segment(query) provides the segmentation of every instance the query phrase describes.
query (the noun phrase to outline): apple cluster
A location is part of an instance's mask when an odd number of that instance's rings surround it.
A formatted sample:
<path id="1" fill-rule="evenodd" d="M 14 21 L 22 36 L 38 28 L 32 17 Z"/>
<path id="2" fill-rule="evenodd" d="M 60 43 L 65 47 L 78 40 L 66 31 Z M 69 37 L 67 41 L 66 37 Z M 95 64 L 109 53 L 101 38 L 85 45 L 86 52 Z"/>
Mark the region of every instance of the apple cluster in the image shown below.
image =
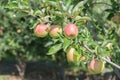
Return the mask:
<path id="1" fill-rule="evenodd" d="M 64 27 L 63 31 L 62 32 L 62 27 L 58 26 L 57 25 L 48 27 L 48 26 L 43 24 L 38 24 L 35 28 L 34 30 L 34 34 L 38 37 L 44 38 L 45 37 L 49 34 L 52 38 L 58 38 L 60 33 L 61 34 L 62 34 L 64 30 L 64 33 L 65 37 L 69 39 L 73 39 L 77 37 L 78 33 L 78 29 L 76 25 L 74 24 L 69 24 Z"/>
<path id="2" fill-rule="evenodd" d="M 75 39 L 78 35 L 78 27 L 74 24 L 70 23 L 72 24 L 68 24 L 64 27 L 63 28 L 57 25 L 51 26 L 48 27 L 47 25 L 43 24 L 38 24 L 34 29 L 34 34 L 38 37 L 44 38 L 45 37 L 49 34 L 49 36 L 56 39 L 57 37 L 58 39 L 60 34 L 64 34 L 65 37 L 69 40 Z M 80 61 L 87 61 L 87 60 L 86 56 L 82 56 L 74 46 L 69 46 L 65 52 L 66 52 L 66 57 L 68 61 L 68 62 L 77 63 Z M 89 72 L 92 74 L 98 74 L 102 72 L 104 68 L 105 65 L 104 62 L 96 59 L 92 59 L 88 65 L 87 64 L 88 68 L 87 66 Z"/>

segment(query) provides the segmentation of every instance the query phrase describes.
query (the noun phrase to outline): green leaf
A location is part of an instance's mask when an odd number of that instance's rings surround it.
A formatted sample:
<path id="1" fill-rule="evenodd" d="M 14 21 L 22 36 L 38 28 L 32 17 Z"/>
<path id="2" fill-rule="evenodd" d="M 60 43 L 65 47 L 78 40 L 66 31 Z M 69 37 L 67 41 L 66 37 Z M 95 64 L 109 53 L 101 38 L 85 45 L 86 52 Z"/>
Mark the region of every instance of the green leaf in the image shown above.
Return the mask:
<path id="1" fill-rule="evenodd" d="M 56 7 L 58 6 L 56 2 L 54 1 L 48 1 L 48 2 L 51 6 Z"/>
<path id="2" fill-rule="evenodd" d="M 56 53 L 60 50 L 62 49 L 62 43 L 58 44 L 56 44 L 51 47 L 48 52 L 47 55 L 52 55 Z"/>
<path id="3" fill-rule="evenodd" d="M 77 10 L 73 12 L 73 18 L 75 18 L 79 15 L 80 11 L 81 10 Z"/>
<path id="4" fill-rule="evenodd" d="M 21 1 L 26 5 L 30 5 L 29 4 L 28 2 L 30 1 L 26 0 Z"/>
<path id="5" fill-rule="evenodd" d="M 82 6 L 87 2 L 83 1 L 80 1 L 73 9 L 73 13 L 76 11 L 78 11 L 80 7 L 84 7 Z"/>
<path id="6" fill-rule="evenodd" d="M 18 2 L 17 1 L 13 1 L 9 3 L 4 7 L 7 8 L 11 9 L 18 8 Z"/>
<path id="7" fill-rule="evenodd" d="M 75 62 L 79 62 L 80 60 L 81 54 L 77 52 L 79 51 L 75 51 L 74 56 L 74 60 Z"/>
<path id="8" fill-rule="evenodd" d="M 64 37 L 63 49 L 65 52 L 66 50 L 71 43 L 71 41 L 69 39 L 65 38 Z"/>
<path id="9" fill-rule="evenodd" d="M 39 23 L 39 21 L 35 22 L 33 26 L 30 27 L 30 29 L 34 29 Z"/>
<path id="10" fill-rule="evenodd" d="M 71 4 L 71 0 L 65 0 L 67 1 L 65 6 L 67 9 L 68 10 Z"/>
<path id="11" fill-rule="evenodd" d="M 91 20 L 91 18 L 86 16 L 85 17 L 77 16 L 76 16 L 75 20 L 78 21 L 90 20 Z"/>
<path id="12" fill-rule="evenodd" d="M 44 47 L 48 47 L 54 44 L 52 43 L 54 42 L 50 41 L 48 42 L 44 45 Z"/>
<path id="13" fill-rule="evenodd" d="M 73 13 L 72 12 L 72 10 L 74 6 L 72 5 L 70 5 L 68 11 L 69 14 Z"/>
<path id="14" fill-rule="evenodd" d="M 6 8 L 12 9 L 25 10 L 27 9 L 28 11 L 29 7 L 28 0 L 24 0 L 20 2 L 18 1 L 13 1 L 7 4 L 5 7 Z"/>

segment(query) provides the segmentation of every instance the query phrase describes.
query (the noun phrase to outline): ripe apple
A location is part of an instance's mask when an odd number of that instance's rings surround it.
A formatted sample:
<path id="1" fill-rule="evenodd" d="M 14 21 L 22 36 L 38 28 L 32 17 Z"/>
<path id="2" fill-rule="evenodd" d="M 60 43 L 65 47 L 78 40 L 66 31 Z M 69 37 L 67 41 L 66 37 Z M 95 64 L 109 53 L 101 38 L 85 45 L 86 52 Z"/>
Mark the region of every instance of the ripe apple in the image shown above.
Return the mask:
<path id="1" fill-rule="evenodd" d="M 51 26 L 50 29 L 49 35 L 53 38 L 58 38 L 60 36 L 58 35 L 62 33 L 62 28 L 58 26 Z"/>
<path id="2" fill-rule="evenodd" d="M 74 47 L 70 47 L 69 49 L 68 47 L 67 54 L 67 60 L 70 62 L 75 62 L 75 63 L 79 61 L 81 56 L 78 52 Z"/>
<path id="3" fill-rule="evenodd" d="M 65 26 L 64 29 L 64 35 L 69 39 L 73 39 L 77 37 L 78 35 L 78 27 L 74 24 L 69 24 Z"/>
<path id="4" fill-rule="evenodd" d="M 97 74 L 101 73 L 104 69 L 105 67 L 105 63 L 102 61 L 95 59 L 94 59 L 89 63 L 88 67 L 88 71 L 92 74 Z"/>
<path id="5" fill-rule="evenodd" d="M 41 37 L 42 38 L 47 36 L 48 34 L 48 27 L 46 25 L 42 24 L 38 24 L 35 28 L 34 30 L 34 34 L 38 37 Z"/>

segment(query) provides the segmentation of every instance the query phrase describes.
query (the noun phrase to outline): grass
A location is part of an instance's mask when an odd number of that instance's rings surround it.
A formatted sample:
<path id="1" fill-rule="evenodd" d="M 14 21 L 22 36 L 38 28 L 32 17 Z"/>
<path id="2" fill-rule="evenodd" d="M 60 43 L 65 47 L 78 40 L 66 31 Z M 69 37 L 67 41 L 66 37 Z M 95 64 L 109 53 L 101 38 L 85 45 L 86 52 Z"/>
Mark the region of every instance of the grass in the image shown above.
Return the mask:
<path id="1" fill-rule="evenodd" d="M 8 75 L 0 75 L 0 80 L 6 80 L 11 76 Z"/>

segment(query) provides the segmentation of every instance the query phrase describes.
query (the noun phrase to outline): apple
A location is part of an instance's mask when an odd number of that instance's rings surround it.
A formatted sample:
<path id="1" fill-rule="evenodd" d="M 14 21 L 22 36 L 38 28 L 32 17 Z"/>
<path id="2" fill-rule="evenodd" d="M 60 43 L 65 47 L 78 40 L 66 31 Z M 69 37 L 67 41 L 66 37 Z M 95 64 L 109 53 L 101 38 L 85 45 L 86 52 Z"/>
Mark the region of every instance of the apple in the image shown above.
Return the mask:
<path id="1" fill-rule="evenodd" d="M 74 47 L 71 47 L 67 49 L 67 60 L 70 62 L 76 62 L 74 63 L 79 62 L 81 56 L 78 52 Z"/>
<path id="2" fill-rule="evenodd" d="M 34 30 L 34 34 L 38 37 L 41 37 L 42 38 L 47 36 L 48 34 L 48 27 L 46 25 L 42 24 L 38 24 L 35 28 Z"/>
<path id="3" fill-rule="evenodd" d="M 113 16 L 111 20 L 115 23 L 120 23 L 120 15 L 117 15 Z"/>
<path id="4" fill-rule="evenodd" d="M 97 74 L 101 73 L 104 69 L 105 67 L 105 63 L 102 61 L 95 59 L 94 59 L 91 61 L 90 62 L 88 66 L 88 70 L 90 74 Z"/>
<path id="5" fill-rule="evenodd" d="M 62 33 L 62 28 L 58 26 L 51 26 L 50 29 L 49 35 L 53 38 L 58 38 L 60 36 L 58 35 Z"/>
<path id="6" fill-rule="evenodd" d="M 64 28 L 64 35 L 69 39 L 73 39 L 77 37 L 78 35 L 78 27 L 74 24 L 67 24 Z"/>
<path id="7" fill-rule="evenodd" d="M 86 59 L 86 56 L 82 56 L 81 59 L 83 61 L 87 60 Z"/>
<path id="8" fill-rule="evenodd" d="M 22 31 L 23 30 L 19 29 L 18 28 L 17 33 L 21 33 Z"/>

